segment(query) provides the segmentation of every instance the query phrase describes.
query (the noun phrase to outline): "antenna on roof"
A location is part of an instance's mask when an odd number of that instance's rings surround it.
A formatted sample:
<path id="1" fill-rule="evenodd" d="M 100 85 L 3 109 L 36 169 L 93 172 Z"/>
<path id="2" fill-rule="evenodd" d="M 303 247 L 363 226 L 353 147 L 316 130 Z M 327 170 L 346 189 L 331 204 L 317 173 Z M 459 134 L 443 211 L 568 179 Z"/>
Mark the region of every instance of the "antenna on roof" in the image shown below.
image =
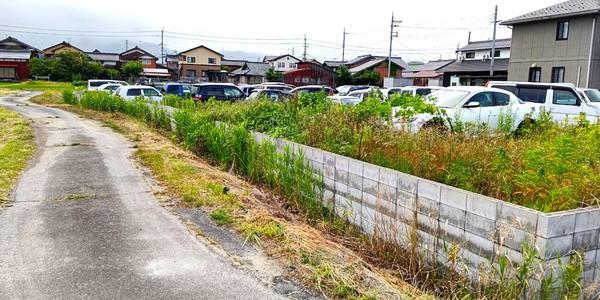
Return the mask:
<path id="1" fill-rule="evenodd" d="M 472 43 L 471 42 L 471 31 L 469 31 L 468 36 L 468 44 Z"/>

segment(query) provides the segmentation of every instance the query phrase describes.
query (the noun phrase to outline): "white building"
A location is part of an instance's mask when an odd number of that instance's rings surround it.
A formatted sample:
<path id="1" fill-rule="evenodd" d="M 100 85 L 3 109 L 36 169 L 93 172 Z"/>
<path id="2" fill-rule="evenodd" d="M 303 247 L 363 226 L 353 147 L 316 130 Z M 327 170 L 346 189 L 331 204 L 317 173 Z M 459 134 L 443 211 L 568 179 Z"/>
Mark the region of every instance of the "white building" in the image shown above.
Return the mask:
<path id="1" fill-rule="evenodd" d="M 268 63 L 275 71 L 282 72 L 292 71 L 297 69 L 297 65 L 301 62 L 301 60 L 289 54 L 277 56 L 266 56 L 263 60 L 264 63 Z"/>

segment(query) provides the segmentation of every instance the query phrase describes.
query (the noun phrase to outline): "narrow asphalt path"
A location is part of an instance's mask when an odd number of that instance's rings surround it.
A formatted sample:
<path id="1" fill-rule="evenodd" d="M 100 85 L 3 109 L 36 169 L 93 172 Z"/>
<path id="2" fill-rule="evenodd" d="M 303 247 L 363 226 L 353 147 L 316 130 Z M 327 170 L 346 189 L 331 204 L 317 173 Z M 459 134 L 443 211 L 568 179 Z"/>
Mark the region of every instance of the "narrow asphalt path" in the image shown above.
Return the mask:
<path id="1" fill-rule="evenodd" d="M 0 104 L 21 113 L 35 122 L 38 155 L 21 179 L 13 194 L 12 206 L 0 209 L 0 299 L 71 299 L 75 298 L 116 299 L 278 299 L 282 298 L 253 277 L 234 267 L 224 258 L 215 253 L 193 236 L 177 218 L 159 205 L 141 171 L 137 169 L 129 158 L 133 151 L 132 145 L 119 135 L 93 122 L 64 111 L 26 103 L 27 97 L 0 97 Z"/>

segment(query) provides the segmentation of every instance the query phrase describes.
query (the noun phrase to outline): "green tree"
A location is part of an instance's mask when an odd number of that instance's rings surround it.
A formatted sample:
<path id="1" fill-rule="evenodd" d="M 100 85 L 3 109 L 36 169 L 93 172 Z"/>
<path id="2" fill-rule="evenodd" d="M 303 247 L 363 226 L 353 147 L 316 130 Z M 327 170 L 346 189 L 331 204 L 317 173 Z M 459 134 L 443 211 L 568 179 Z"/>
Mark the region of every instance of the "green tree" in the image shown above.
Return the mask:
<path id="1" fill-rule="evenodd" d="M 86 65 L 85 72 L 85 77 L 88 79 L 98 78 L 102 77 L 106 74 L 104 66 L 101 63 L 97 62 L 90 62 Z"/>
<path id="2" fill-rule="evenodd" d="M 267 81 L 272 82 L 282 82 L 283 80 L 283 74 L 280 72 L 276 71 L 272 68 L 271 68 L 269 69 L 268 69 L 265 75 Z"/>
<path id="3" fill-rule="evenodd" d="M 348 85 L 352 85 L 354 82 L 353 77 L 346 65 L 342 65 L 337 68 L 336 73 L 336 84 L 339 86 Z"/>
<path id="4" fill-rule="evenodd" d="M 127 77 L 131 79 L 136 76 L 140 76 L 139 75 L 143 70 L 143 66 L 141 62 L 139 61 L 129 61 L 121 67 L 121 71 L 123 75 L 123 76 Z"/>
<path id="5" fill-rule="evenodd" d="M 83 53 L 75 51 L 68 51 L 57 54 L 51 64 L 51 75 L 53 80 L 64 81 L 71 81 L 80 79 L 87 75 L 89 67 L 90 59 L 88 56 Z"/>
<path id="6" fill-rule="evenodd" d="M 29 62 L 29 70 L 31 75 L 34 76 L 46 76 L 51 75 L 52 69 L 52 61 L 38 58 L 32 58 Z"/>
<path id="7" fill-rule="evenodd" d="M 120 79 L 121 77 L 121 73 L 119 70 L 110 68 L 106 68 L 105 70 L 106 76 L 110 79 Z"/>
<path id="8" fill-rule="evenodd" d="M 381 81 L 381 77 L 379 73 L 371 70 L 366 70 L 358 73 L 354 75 L 354 84 L 361 85 L 377 85 Z"/>

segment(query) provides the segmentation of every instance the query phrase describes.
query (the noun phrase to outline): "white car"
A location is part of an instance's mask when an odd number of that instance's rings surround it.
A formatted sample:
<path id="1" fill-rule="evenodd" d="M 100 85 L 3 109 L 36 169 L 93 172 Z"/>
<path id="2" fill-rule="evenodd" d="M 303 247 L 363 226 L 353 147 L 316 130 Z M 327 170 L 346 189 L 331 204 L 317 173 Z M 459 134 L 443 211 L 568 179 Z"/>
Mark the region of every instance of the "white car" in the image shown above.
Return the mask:
<path id="1" fill-rule="evenodd" d="M 112 93 L 118 88 L 122 86 L 124 86 L 123 85 L 116 83 L 107 83 L 109 84 L 104 84 L 98 87 L 97 90 L 99 91 L 103 91 L 107 92 Z"/>
<path id="2" fill-rule="evenodd" d="M 146 99 L 158 102 L 162 101 L 163 96 L 159 91 L 152 87 L 140 85 L 134 86 L 121 86 L 115 90 L 114 95 L 118 96 L 126 100 L 133 100 L 137 97 L 143 97 Z"/>
<path id="3" fill-rule="evenodd" d="M 577 90 L 579 91 L 581 96 L 587 101 L 589 105 L 599 107 L 600 109 L 600 91 L 596 89 L 595 89 L 582 88 Z"/>
<path id="4" fill-rule="evenodd" d="M 500 116 L 503 114 L 512 116 L 512 130 L 517 129 L 526 119 L 531 118 L 535 119 L 539 111 L 537 105 L 525 103 L 513 94 L 507 91 L 500 89 L 481 87 L 451 87 L 446 89 L 442 89 L 430 95 L 429 99 L 434 102 L 437 107 L 445 111 L 445 116 L 439 116 L 431 114 L 418 114 L 407 120 L 396 116 L 400 108 L 393 108 L 393 123 L 395 128 L 406 130 L 412 132 L 418 132 L 423 128 L 443 125 L 450 129 L 458 122 L 476 124 L 482 125 L 485 124 L 489 130 L 496 130 L 499 126 Z"/>
<path id="5" fill-rule="evenodd" d="M 87 90 L 92 91 L 98 90 L 99 87 L 105 84 L 114 83 L 112 84 L 128 85 L 127 82 L 115 80 L 94 79 L 93 79 L 92 80 L 88 80 Z"/>
<path id="6" fill-rule="evenodd" d="M 338 104 L 354 106 L 357 105 L 366 99 L 367 96 L 373 91 L 380 91 L 379 87 L 367 87 L 366 89 L 362 89 L 351 92 L 344 96 L 339 95 L 329 96 L 328 99 L 333 102 Z"/>
<path id="7" fill-rule="evenodd" d="M 563 83 L 541 83 L 519 82 L 489 82 L 487 86 L 506 90 L 516 95 L 523 101 L 529 103 L 536 104 L 552 114 L 553 120 L 560 124 L 566 121 L 571 124 L 576 123 L 577 118 L 583 113 L 590 122 L 595 123 L 600 117 L 600 106 L 592 104 L 580 95 L 573 84 Z"/>
<path id="8" fill-rule="evenodd" d="M 408 86 L 404 87 L 394 87 L 382 90 L 383 94 L 386 99 L 395 94 L 403 94 L 415 96 L 419 95 L 424 97 L 438 90 L 443 89 L 443 87 L 427 86 L 428 87 L 414 86 Z"/>

